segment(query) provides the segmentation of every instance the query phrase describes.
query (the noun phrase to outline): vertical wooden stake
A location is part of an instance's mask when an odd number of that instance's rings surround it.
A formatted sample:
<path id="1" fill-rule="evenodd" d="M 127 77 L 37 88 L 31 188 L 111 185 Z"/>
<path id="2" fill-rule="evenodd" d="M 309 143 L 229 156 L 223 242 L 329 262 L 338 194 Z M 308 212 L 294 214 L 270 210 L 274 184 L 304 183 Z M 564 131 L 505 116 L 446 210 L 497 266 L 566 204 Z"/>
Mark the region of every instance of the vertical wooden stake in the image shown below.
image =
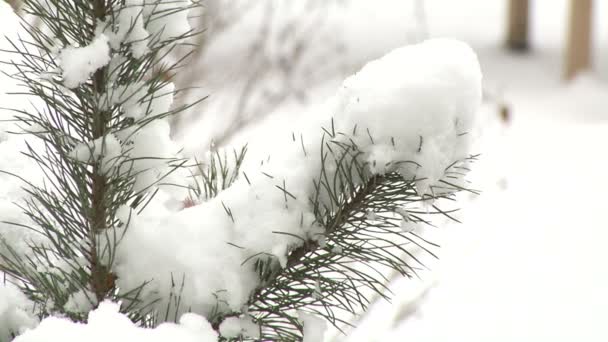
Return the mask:
<path id="1" fill-rule="evenodd" d="M 529 13 L 529 0 L 509 0 L 508 17 L 508 27 L 506 44 L 509 49 L 517 51 L 523 51 L 527 50 L 529 46 L 528 39 Z"/>
<path id="2" fill-rule="evenodd" d="M 565 80 L 571 80 L 579 72 L 590 68 L 591 64 L 591 30 L 592 0 L 570 0 L 570 13 L 565 56 L 565 62 L 563 76 Z"/>

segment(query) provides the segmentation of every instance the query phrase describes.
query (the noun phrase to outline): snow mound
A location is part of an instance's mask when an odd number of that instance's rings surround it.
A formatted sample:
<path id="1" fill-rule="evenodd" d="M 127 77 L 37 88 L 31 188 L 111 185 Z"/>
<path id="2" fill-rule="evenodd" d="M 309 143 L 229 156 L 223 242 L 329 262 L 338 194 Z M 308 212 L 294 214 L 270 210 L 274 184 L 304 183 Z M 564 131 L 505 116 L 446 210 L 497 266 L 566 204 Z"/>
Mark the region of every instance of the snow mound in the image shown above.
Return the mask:
<path id="1" fill-rule="evenodd" d="M 389 171 L 385 166 L 392 161 L 415 161 L 420 167 L 407 167 L 400 170 L 406 179 L 418 174 L 427 178 L 418 184 L 420 192 L 425 192 L 444 175 L 445 170 L 452 162 L 468 157 L 471 131 L 476 111 L 481 101 L 481 73 L 475 53 L 465 43 L 447 39 L 432 39 L 419 44 L 399 48 L 379 59 L 369 63 L 360 71 L 346 80 L 336 97 L 334 120 L 341 131 L 353 132 L 355 125 L 360 133 L 354 137 L 356 143 L 367 155 L 367 159 L 378 173 Z"/>
<path id="2" fill-rule="evenodd" d="M 95 310 L 89 313 L 87 324 L 73 322 L 66 318 L 51 317 L 44 319 L 36 329 L 28 331 L 14 339 L 14 342 L 46 342 L 51 341 L 74 342 L 86 341 L 95 342 L 109 341 L 120 342 L 163 342 L 167 341 L 194 342 L 217 342 L 217 334 L 203 317 L 193 314 L 184 314 L 178 324 L 170 323 L 164 323 L 153 329 L 141 328 L 132 323 L 128 317 L 120 313 L 118 304 L 110 302 L 104 302 Z"/>
<path id="3" fill-rule="evenodd" d="M 10 336 L 21 332 L 28 328 L 34 327 L 38 322 L 37 320 L 31 312 L 33 305 L 19 290 L 10 283 L 4 284 L 0 283 L 0 341 L 8 341 Z"/>
<path id="4" fill-rule="evenodd" d="M 350 77 L 316 117 L 311 117 L 308 127 L 301 128 L 302 140 L 276 141 L 276 149 L 271 151 L 272 159 L 260 167 L 249 167 L 244 170 L 248 177 L 242 177 L 216 197 L 180 211 L 163 208 L 160 193 L 157 203 L 139 215 L 124 207 L 122 221 L 130 223 L 117 252 L 116 267 L 118 287 L 127 291 L 149 281 L 141 294 L 145 303 L 153 302 L 161 312 L 174 305 L 166 300 L 178 295 L 191 311 L 208 317 L 214 310 L 240 312 L 259 281 L 253 265 L 255 255 L 273 256 L 279 265 L 284 266 L 290 251 L 301 245 L 303 240 L 323 240 L 324 229 L 316 224 L 309 198 L 314 195 L 313 179 L 318 176 L 321 165 L 320 154 L 322 127 L 331 130 L 332 120 L 340 134 L 333 136 L 335 140 L 354 141 L 364 153 L 362 162 L 370 161 L 370 172 L 376 174 L 397 171 L 405 177 L 420 179 L 418 186 L 421 192 L 432 191 L 431 186 L 440 178 L 451 163 L 468 156 L 470 140 L 467 134 L 472 128 L 475 112 L 481 100 L 481 72 L 475 53 L 465 43 L 442 39 L 398 49 L 364 67 L 360 72 Z M 398 163 L 407 160 L 415 163 Z"/>
<path id="5" fill-rule="evenodd" d="M 67 88 L 74 88 L 85 82 L 95 71 L 110 63 L 110 49 L 108 39 L 104 34 L 99 34 L 89 45 L 82 47 L 74 47 L 72 46 L 62 49 L 59 55 L 63 72 L 64 83 Z"/>

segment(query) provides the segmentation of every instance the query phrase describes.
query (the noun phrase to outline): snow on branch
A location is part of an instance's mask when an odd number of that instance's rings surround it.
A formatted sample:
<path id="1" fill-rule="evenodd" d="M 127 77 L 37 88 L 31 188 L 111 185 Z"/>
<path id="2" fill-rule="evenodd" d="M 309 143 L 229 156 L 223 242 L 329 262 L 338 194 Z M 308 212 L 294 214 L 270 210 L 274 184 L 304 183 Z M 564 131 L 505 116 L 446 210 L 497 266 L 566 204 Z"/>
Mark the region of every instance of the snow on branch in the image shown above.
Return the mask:
<path id="1" fill-rule="evenodd" d="M 102 34 L 94 38 L 94 39 L 89 45 L 82 47 L 68 47 L 60 51 L 59 57 L 63 72 L 64 83 L 67 88 L 75 88 L 90 78 L 93 73 L 100 68 L 108 64 L 110 60 L 110 48 L 108 44 L 108 38 Z"/>
<path id="2" fill-rule="evenodd" d="M 17 287 L 9 283 L 4 284 L 0 282 L 0 341 L 8 341 L 11 336 L 15 334 L 20 333 L 30 328 L 34 328 L 38 322 L 36 318 L 31 316 L 32 303 L 28 301 L 24 294 L 19 291 Z"/>
<path id="3" fill-rule="evenodd" d="M 2 334 L 21 332 L 22 328 L 32 325 L 26 319 L 60 316 L 83 322 L 90 311 L 109 298 L 119 303 L 122 295 L 134 299 L 131 292 L 118 292 L 112 267 L 115 247 L 118 243 L 118 210 L 122 205 L 141 210 L 152 197 L 160 182 L 172 183 L 171 174 L 182 180 L 188 172 L 178 175 L 181 162 L 176 155 L 178 149 L 170 139 L 167 117 L 184 109 L 171 107 L 176 88 L 158 70 L 170 72 L 179 68 L 180 61 L 164 64 L 163 57 L 192 34 L 186 19 L 188 10 L 195 5 L 190 1 L 109 1 L 33 0 L 24 2 L 23 12 L 41 20 L 38 27 L 14 18 L 14 27 L 22 26 L 24 32 L 7 38 L 8 48 L 1 51 L 11 56 L 3 59 L 3 70 L 24 89 L 18 94 L 28 97 L 13 106 L 14 114 L 9 131 L 26 134 L 25 143 L 19 146 L 28 161 L 22 170 L 5 158 L 2 168 L 2 178 L 9 177 L 24 190 L 18 193 L 12 187 L 3 187 L 0 206 L 8 207 L 5 202 L 11 202 L 11 210 L 3 212 L 0 234 L 0 274 L 3 282 L 16 286 L 29 301 L 4 301 L 6 291 L 0 291 L 1 310 Z M 0 147 L 3 151 L 15 146 L 19 140 L 12 137 L 6 139 L 3 125 Z M 146 326 L 145 317 L 137 320 L 131 311 L 128 319 L 141 326 Z M 137 23 L 142 23 L 144 32 L 132 30 Z M 24 317 L 19 316 L 26 304 L 30 309 Z M 134 12 L 143 20 L 132 22 Z M 146 36 L 143 47 L 139 39 Z"/>
<path id="4" fill-rule="evenodd" d="M 336 96 L 329 101 L 325 113 L 320 113 L 302 133 L 303 142 L 298 140 L 272 154 L 272 161 L 259 169 L 243 169 L 243 175 L 233 185 L 209 200 L 181 211 L 138 215 L 130 211 L 129 227 L 117 252 L 117 283 L 121 289 L 131 289 L 146 281 L 150 282 L 142 291 L 143 304 L 154 303 L 159 310 L 170 306 L 174 316 L 189 310 L 204 315 L 217 324 L 227 315 L 241 314 L 278 275 L 297 264 L 297 257 L 331 246 L 326 243 L 331 229 L 354 227 L 352 217 L 342 218 L 337 214 L 349 203 L 362 204 L 342 197 L 358 194 L 364 186 L 370 186 L 369 191 L 380 191 L 376 202 L 366 202 L 380 212 L 383 229 L 390 230 L 394 238 L 414 233 L 410 229 L 395 231 L 386 215 L 402 207 L 393 205 L 389 196 L 400 195 L 399 200 L 432 206 L 432 199 L 446 197 L 463 188 L 462 177 L 469 154 L 470 131 L 481 96 L 481 72 L 475 55 L 465 43 L 449 40 L 431 40 L 418 45 L 401 48 L 366 66 L 358 73 L 346 80 Z M 412 220 L 425 224 L 424 211 L 412 207 Z M 395 266 L 410 275 L 412 270 L 403 262 Z M 335 250 L 350 251 L 337 241 Z M 179 295 L 181 306 L 169 301 Z M 310 297 L 316 285 L 312 281 Z M 355 229 L 350 237 L 358 237 Z M 437 209 L 439 214 L 450 215 Z M 390 238 L 382 242 L 390 244 Z"/>
<path id="5" fill-rule="evenodd" d="M 18 119 L 43 146 L 28 143 L 26 154 L 47 177 L 40 187 L 22 176 L 28 187 L 22 208 L 27 221 L 13 225 L 36 232 L 43 242 L 27 239 L 27 246 L 16 247 L 17 234 L 1 232 L 0 267 L 12 285 L 0 287 L 0 300 L 20 289 L 22 296 L 0 305 L 0 338 L 22 332 L 16 342 L 101 340 L 130 341 L 209 341 L 242 339 L 319 341 L 324 325 L 346 323 L 346 315 L 365 310 L 370 293 L 386 296 L 385 271 L 392 270 L 411 278 L 423 264 L 419 254 L 434 255 L 434 245 L 419 228 L 432 224 L 433 215 L 454 218 L 451 210 L 441 209 L 441 201 L 454 199 L 455 192 L 468 189 L 464 176 L 468 168 L 472 126 L 481 98 L 481 71 L 475 54 L 464 42 L 440 39 L 400 48 L 369 64 L 345 81 L 332 99 L 287 141 L 277 136 L 271 159 L 258 166 L 244 162 L 245 150 L 235 154 L 232 166 L 218 152 L 195 179 L 202 185 L 188 193 L 187 170 L 170 135 L 167 117 L 185 108 L 173 108 L 174 87 L 158 70 L 177 71 L 177 65 L 164 65 L 161 58 L 192 33 L 186 21 L 190 1 L 72 2 L 61 0 L 52 9 L 38 1 L 26 1 L 26 10 L 42 18 L 48 30 L 29 31 L 34 42 L 18 52 L 27 57 L 36 53 L 30 45 L 47 50 L 40 57 L 23 59 L 16 77 L 45 104 L 33 112 L 19 111 Z M 75 16 L 72 21 L 62 20 L 66 10 Z M 197 196 L 180 206 L 186 193 Z"/>

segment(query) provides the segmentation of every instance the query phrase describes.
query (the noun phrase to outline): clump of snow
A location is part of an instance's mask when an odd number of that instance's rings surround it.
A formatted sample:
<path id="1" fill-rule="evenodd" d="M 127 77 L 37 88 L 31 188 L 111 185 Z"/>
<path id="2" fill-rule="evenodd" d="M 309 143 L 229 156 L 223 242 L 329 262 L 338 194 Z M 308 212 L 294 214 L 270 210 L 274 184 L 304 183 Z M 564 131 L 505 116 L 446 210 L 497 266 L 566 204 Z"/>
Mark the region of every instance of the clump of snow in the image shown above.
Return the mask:
<path id="1" fill-rule="evenodd" d="M 108 90 L 108 92 L 102 96 L 101 102 L 104 107 L 109 108 L 115 105 L 123 105 L 125 117 L 132 118 L 136 120 L 144 116 L 145 112 L 145 109 L 142 105 L 142 101 L 148 92 L 144 82 L 136 82 L 126 85 L 118 85 Z M 113 73 L 117 66 L 114 66 L 114 60 L 120 61 L 120 58 L 114 58 L 110 63 L 110 69 Z"/>
<path id="2" fill-rule="evenodd" d="M 98 34 L 89 45 L 82 47 L 67 47 L 61 50 L 59 54 L 60 63 L 65 86 L 69 88 L 74 88 L 85 82 L 95 71 L 109 63 L 110 59 L 110 48 L 108 44 L 108 37 L 103 34 Z"/>
<path id="3" fill-rule="evenodd" d="M 159 119 L 141 127 L 136 126 L 109 134 L 87 143 L 80 143 L 76 145 L 69 155 L 73 159 L 86 163 L 90 163 L 99 160 L 102 167 L 102 172 L 106 173 L 117 172 L 122 175 L 130 174 L 134 179 L 134 191 L 138 192 L 151 189 L 159 180 L 166 179 L 166 183 L 183 185 L 186 177 L 186 171 L 182 169 L 173 172 L 172 167 L 167 162 L 176 159 L 178 148 L 170 137 L 169 123 L 163 119 Z M 177 188 L 174 192 L 184 193 Z"/>
<path id="4" fill-rule="evenodd" d="M 242 317 L 230 317 L 224 320 L 220 326 L 219 331 L 221 336 L 227 338 L 236 338 L 240 336 L 259 339 L 260 337 L 260 326 L 254 323 L 251 318 L 252 317 L 244 316 Z"/>
<path id="5" fill-rule="evenodd" d="M 312 314 L 301 311 L 298 311 L 299 320 L 303 323 L 303 342 L 312 342 L 323 341 L 323 337 L 327 328 L 327 322 L 323 319 Z"/>
<path id="6" fill-rule="evenodd" d="M 173 102 L 173 95 L 175 91 L 175 87 L 173 83 L 169 83 L 162 85 L 159 89 L 153 90 L 143 82 L 137 82 L 127 85 L 119 85 L 112 88 L 102 97 L 101 102 L 105 108 L 109 108 L 110 106 L 119 105 L 123 107 L 124 118 L 132 118 L 137 121 L 146 116 L 153 117 L 168 113 Z"/>
<path id="7" fill-rule="evenodd" d="M 13 342 L 40 342 L 57 341 L 70 342 L 93 341 L 138 342 L 164 342 L 168 341 L 193 342 L 218 342 L 218 335 L 204 317 L 189 313 L 183 315 L 180 319 L 179 324 L 169 323 L 164 323 L 153 329 L 147 329 L 139 327 L 132 323 L 128 317 L 120 313 L 118 304 L 110 302 L 102 302 L 97 309 L 89 313 L 87 323 L 76 323 L 66 318 L 50 317 L 43 320 L 37 328 L 27 331 L 16 338 Z"/>
<path id="8" fill-rule="evenodd" d="M 401 48 L 376 61 L 370 63 L 359 72 L 345 81 L 343 86 L 317 117 L 311 117 L 310 127 L 304 128 L 303 140 L 282 145 L 279 140 L 271 160 L 260 166 L 243 168 L 248 178 L 242 177 L 216 197 L 191 207 L 172 210 L 157 203 L 167 196 L 159 192 L 155 203 L 140 215 L 130 212 L 130 222 L 116 255 L 117 286 L 127 291 L 149 281 L 140 294 L 145 303 L 154 302 L 159 310 L 166 310 L 170 294 L 178 294 L 192 312 L 208 316 L 213 310 L 239 312 L 260 282 L 253 266 L 256 256 L 272 259 L 277 267 L 285 266 L 290 252 L 305 240 L 315 240 L 324 249 L 324 229 L 317 224 L 309 198 L 314 194 L 313 179 L 318 176 L 321 165 L 320 146 L 323 126 L 328 127 L 332 117 L 339 134 L 332 138 L 346 142 L 353 140 L 363 152 L 362 162 L 369 162 L 369 173 L 378 174 L 398 170 L 406 179 L 417 178 L 420 192 L 425 192 L 442 177 L 448 165 L 468 155 L 469 140 L 465 133 L 470 130 L 481 95 L 481 76 L 476 56 L 466 44 L 450 40 L 432 40 L 418 45 Z M 133 155 L 152 155 L 172 141 L 159 141 L 159 136 L 168 137 L 168 127 L 160 120 L 157 127 L 147 124 L 133 139 Z M 143 169 L 156 169 L 154 161 L 144 161 Z M 416 161 L 420 166 L 397 163 L 404 160 Z M 321 296 L 321 286 L 316 286 L 315 296 Z M 359 133 L 352 133 L 356 124 Z"/>
<path id="9" fill-rule="evenodd" d="M 117 30 L 114 32 L 107 33 L 110 38 L 110 45 L 113 49 L 117 50 L 122 42 L 130 44 L 130 48 L 131 52 L 135 58 L 140 58 L 148 52 L 148 39 L 149 35 L 144 26 L 144 21 L 142 1 L 138 0 L 127 0 L 124 5 L 117 9 L 118 13 L 116 20 Z"/>
<path id="10" fill-rule="evenodd" d="M 22 332 L 26 329 L 34 327 L 39 322 L 33 313 L 32 314 L 33 305 L 16 287 L 9 283 L 4 283 L 0 282 L 0 341 L 8 341 L 12 334 L 17 334 Z"/>
<path id="11" fill-rule="evenodd" d="M 334 245 L 332 248 L 332 252 L 336 254 L 342 254 L 343 250 L 343 247 L 339 245 Z"/>
<path id="12" fill-rule="evenodd" d="M 364 159 L 371 164 L 374 174 L 397 170 L 406 178 L 420 179 L 417 183 L 419 193 L 431 192 L 430 187 L 443 177 L 446 168 L 454 162 L 467 157 L 469 153 L 470 136 L 476 111 L 481 101 L 481 72 L 477 58 L 472 49 L 462 42 L 446 39 L 432 39 L 419 44 L 402 47 L 375 61 L 369 63 L 359 72 L 347 79 L 335 98 L 332 110 L 338 130 L 345 133 L 356 132 L 349 135 L 366 155 Z M 397 161 L 412 161 L 418 164 L 404 163 L 396 165 Z"/>
<path id="13" fill-rule="evenodd" d="M 71 295 L 68 300 L 64 305 L 64 309 L 66 312 L 79 313 L 87 313 L 93 309 L 93 305 L 96 301 L 95 294 L 88 290 L 79 290 Z"/>
<path id="14" fill-rule="evenodd" d="M 192 5 L 190 0 L 173 0 L 175 1 L 165 2 L 160 1 L 157 3 L 144 5 L 144 9 L 149 19 L 147 28 L 153 40 L 158 41 L 168 41 L 186 34 L 191 29 L 189 25 L 187 7 Z"/>
<path id="15" fill-rule="evenodd" d="M 119 166 L 121 174 L 129 173 L 135 177 L 134 191 L 138 192 L 150 188 L 161 179 L 166 179 L 165 183 L 184 185 L 184 181 L 188 176 L 184 170 L 174 172 L 168 162 L 177 158 L 179 148 L 170 137 L 170 127 L 167 119 L 158 117 L 170 112 L 175 88 L 172 82 L 164 84 L 156 89 L 152 89 L 144 82 L 137 82 L 128 86 L 120 85 L 109 89 L 107 93 L 102 96 L 101 103 L 106 108 L 117 105 L 121 106 L 124 117 L 133 119 L 142 125 L 137 124 L 109 135 L 104 141 L 108 144 L 107 153 L 103 155 L 102 164 L 112 167 Z M 96 148 L 100 143 L 79 144 L 72 153 L 72 157 L 85 161 L 91 158 L 97 158 L 102 149 Z M 157 118 L 147 123 L 140 122 L 145 118 Z"/>
<path id="16" fill-rule="evenodd" d="M 85 163 L 92 162 L 101 159 L 102 170 L 105 173 L 109 172 L 117 163 L 122 153 L 121 142 L 112 134 L 108 134 L 106 135 L 86 144 L 82 143 L 77 145 L 70 153 L 70 157 Z"/>
<path id="17" fill-rule="evenodd" d="M 192 5 L 190 0 L 161 1 L 127 0 L 115 9 L 118 14 L 112 26 L 107 25 L 103 31 L 109 38 L 109 43 L 113 50 L 118 50 L 122 43 L 129 44 L 131 53 L 136 58 L 140 58 L 150 51 L 150 46 L 160 42 L 166 42 L 182 36 L 190 31 L 187 8 Z"/>
<path id="18" fill-rule="evenodd" d="M 179 150 L 175 143 L 170 137 L 170 128 L 167 119 L 158 119 L 140 127 L 135 126 L 121 131 L 116 132 L 117 137 L 123 142 L 125 153 L 128 158 L 120 167 L 122 172 L 130 172 L 135 178 L 134 191 L 138 192 L 149 188 L 163 178 L 165 183 L 183 184 L 185 178 L 184 171 L 171 173 L 172 169 L 167 163 L 171 160 L 175 159 Z"/>

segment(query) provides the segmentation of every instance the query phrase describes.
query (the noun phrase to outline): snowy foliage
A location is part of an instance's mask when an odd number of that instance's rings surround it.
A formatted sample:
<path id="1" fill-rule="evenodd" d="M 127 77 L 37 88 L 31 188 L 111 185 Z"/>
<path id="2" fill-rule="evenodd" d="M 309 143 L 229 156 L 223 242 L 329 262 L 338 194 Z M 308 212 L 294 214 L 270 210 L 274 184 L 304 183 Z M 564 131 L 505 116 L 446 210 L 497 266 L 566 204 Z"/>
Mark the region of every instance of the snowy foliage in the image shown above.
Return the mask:
<path id="1" fill-rule="evenodd" d="M 140 59 L 161 64 L 154 54 L 169 48 L 171 39 L 188 33 L 186 11 L 175 11 L 176 3 L 162 3 L 153 10 L 143 1 L 131 0 L 116 9 L 116 21 L 97 21 L 94 38 L 86 44 L 69 44 L 58 53 L 61 75 L 48 81 L 63 93 L 68 104 L 71 95 L 95 107 L 94 115 L 107 115 L 107 122 L 67 117 L 60 124 L 42 115 L 25 117 L 22 121 L 43 129 L 31 129 L 34 136 L 57 149 L 46 156 L 60 158 L 58 165 L 77 177 L 86 176 L 82 183 L 67 181 L 62 175 L 49 178 L 62 184 L 52 190 L 36 188 L 28 204 L 29 214 L 50 242 L 65 248 L 48 254 L 35 269 L 24 265 L 25 275 L 11 270 L 16 283 L 30 281 L 23 288 L 48 292 L 46 279 L 81 272 L 93 279 L 70 277 L 53 300 L 45 301 L 40 326 L 16 338 L 16 342 L 100 340 L 133 341 L 217 341 L 219 332 L 224 338 L 261 338 L 263 332 L 258 319 L 247 311 L 253 297 L 282 270 L 289 268 L 296 251 L 305 247 L 326 248 L 334 254 L 348 254 L 350 246 L 327 245 L 328 229 L 319 218 L 320 212 L 331 213 L 338 197 L 348 196 L 320 186 L 322 179 L 342 179 L 341 158 L 324 150 L 328 143 L 345 148 L 350 165 L 363 165 L 360 174 L 348 174 L 351 189 L 364 187 L 368 177 L 398 174 L 398 182 L 412 183 L 415 196 L 432 198 L 459 190 L 459 177 L 447 184 L 444 179 L 453 165 L 469 158 L 469 135 L 481 96 L 481 75 L 476 56 L 466 44 L 450 40 L 433 40 L 396 50 L 369 64 L 345 81 L 331 100 L 287 141 L 278 141 L 271 160 L 259 166 L 248 165 L 231 184 L 215 196 L 195 198 L 191 205 L 180 205 L 189 195 L 190 182 L 176 143 L 171 139 L 166 116 L 172 113 L 173 85 L 148 72 L 129 78 L 125 74 L 140 72 Z M 326 322 L 316 315 L 302 310 L 296 312 L 305 342 L 321 340 Z M 18 310 L 28 302 L 20 299 L 0 311 L 0 317 L 18 329 L 33 326 L 31 318 Z M 65 221 L 48 209 L 60 202 L 83 210 Z M 331 289 L 317 278 L 310 296 L 321 302 Z M 74 194 L 101 189 L 107 192 L 102 199 L 81 199 Z M 394 211 L 407 224 L 412 219 L 407 209 Z M 73 239 L 65 246 L 59 242 L 66 231 Z M 384 221 L 384 217 L 370 211 L 365 216 Z M 49 203 L 45 210 L 37 210 L 35 205 Z M 101 219 L 94 214 L 106 204 Z M 413 233 L 413 226 L 406 226 L 403 233 Z M 76 129 L 68 135 L 63 125 Z M 65 95 L 63 85 L 74 92 Z M 15 255 L 1 257 L 13 262 Z M 36 271 L 45 276 L 39 281 Z M 54 228 L 58 222 L 64 231 Z M 141 326 L 156 325 L 152 330 Z"/>
<path id="2" fill-rule="evenodd" d="M 135 196 L 142 198 L 162 179 L 172 182 L 169 175 L 176 168 L 169 164 L 176 158 L 177 149 L 170 140 L 168 124 L 164 118 L 172 113 L 173 85 L 151 74 L 151 68 L 161 62 L 153 53 L 171 49 L 179 39 L 188 34 L 189 27 L 184 19 L 191 2 L 184 1 L 156 6 L 150 2 L 137 2 L 126 7 L 134 9 L 146 19 L 145 35 L 151 37 L 146 43 L 146 67 L 141 67 L 142 60 L 133 59 L 132 48 L 136 43 L 117 36 L 123 30 L 130 32 L 132 18 L 119 15 L 113 20 L 97 16 L 106 2 L 50 2 L 46 1 L 26 1 L 25 12 L 43 16 L 40 31 L 25 25 L 21 32 L 5 32 L 10 40 L 2 43 L 3 49 L 20 53 L 2 55 L 2 61 L 16 68 L 5 67 L 14 80 L 0 79 L 11 90 L 17 89 L 14 81 L 26 86 L 27 101 L 1 96 L 4 106 L 15 109 L 15 125 L 8 111 L 0 129 L 0 148 L 5 157 L 2 163 L 0 205 L 4 209 L 0 227 L 0 266 L 4 282 L 17 285 L 32 301 L 28 318 L 53 314 L 65 315 L 73 319 L 83 317 L 103 299 L 99 286 L 112 286 L 104 264 L 110 262 L 113 247 L 110 237 L 95 234 L 94 229 L 121 222 L 112 217 L 111 204 L 127 202 L 136 207 Z M 3 328 L 16 332 L 30 323 L 17 319 L 22 299 L 4 300 L 4 295 L 15 291 L 14 286 L 1 293 Z M 3 2 L 1 12 L 8 27 L 17 31 L 19 20 Z M 106 285 L 91 285 L 85 274 Z M 71 21 L 65 21 L 63 11 L 70 8 Z M 125 7 L 116 3 L 116 13 L 120 14 Z M 28 137 L 12 135 L 8 132 L 28 133 Z M 183 170 L 177 177 L 183 180 L 189 173 Z M 173 18 L 181 20 L 178 24 L 172 23 Z M 68 279 L 56 280 L 71 273 Z M 28 59 L 24 55 L 40 57 Z"/>
<path id="3" fill-rule="evenodd" d="M 17 287 L 13 286 L 9 283 L 5 284 L 0 283 L 0 341 L 8 341 L 11 336 L 22 332 L 29 328 L 33 328 L 38 324 L 37 320 L 31 313 L 33 309 L 32 304 L 19 290 Z"/>
<path id="4" fill-rule="evenodd" d="M 406 180 L 418 175 L 418 191 L 422 193 L 432 192 L 432 186 L 437 184 L 444 175 L 446 168 L 455 161 L 468 157 L 470 143 L 469 134 L 473 126 L 474 115 L 481 101 L 480 81 L 481 73 L 473 51 L 460 42 L 447 40 L 430 40 L 418 45 L 404 47 L 368 64 L 359 72 L 346 80 L 335 98 L 335 103 L 332 109 L 337 130 L 351 133 L 355 125 L 361 134 L 350 136 L 365 154 L 365 160 L 372 164 L 372 172 L 382 174 L 397 169 Z M 414 161 L 404 165 L 395 165 L 395 161 Z"/>
<path id="5" fill-rule="evenodd" d="M 110 59 L 110 49 L 108 43 L 108 39 L 105 35 L 101 34 L 94 39 L 90 44 L 84 47 L 68 47 L 62 50 L 59 56 L 61 67 L 63 71 L 64 85 L 69 88 L 74 88 L 86 81 L 95 71 L 109 63 Z"/>
<path id="6" fill-rule="evenodd" d="M 27 195 L 20 183 L 15 181 L 14 175 L 0 172 L 0 211 L 1 215 L 0 224 L 0 241 L 6 240 L 14 250 L 24 254 L 28 249 L 28 242 L 36 238 L 35 233 L 10 223 L 25 224 L 31 223 L 28 219 L 14 203 Z M 34 306 L 20 290 L 8 281 L 5 274 L 0 269 L 0 342 L 8 341 L 12 336 L 22 332 L 26 329 L 35 327 L 38 320 L 33 312 Z M 7 132 L 12 131 L 21 131 L 15 125 L 5 122 L 0 122 L 0 171 L 10 172 L 34 181 L 40 178 L 39 173 L 32 161 L 23 157 L 21 152 L 26 146 L 23 138 Z M 3 34 L 9 37 L 15 37 L 18 25 L 18 20 L 7 3 L 0 1 L 0 20 L 3 26 Z M 4 91 L 16 90 L 16 83 L 6 75 L 0 73 L 0 84 L 2 88 L 0 92 L 0 101 L 3 107 L 18 107 L 19 103 L 13 96 L 7 95 Z M 11 58 L 10 54 L 0 51 L 0 60 L 5 61 Z M 6 41 L 0 41 L 0 49 L 10 49 Z M 4 245 L 0 243 L 0 254 L 8 252 Z M 1 108 L 0 115 L 10 115 Z"/>
<path id="7" fill-rule="evenodd" d="M 346 132 L 337 139 L 353 139 L 364 153 L 361 157 L 371 165 L 370 172 L 381 174 L 396 169 L 407 179 L 419 178 L 419 191 L 442 191 L 437 183 L 451 162 L 468 157 L 468 138 L 465 134 L 471 127 L 474 113 L 480 101 L 480 72 L 474 53 L 465 45 L 456 41 L 438 40 L 396 50 L 380 60 L 372 62 L 361 71 L 347 80 L 318 119 L 304 135 L 307 139 L 302 147 L 299 142 L 292 142 L 288 148 L 272 153 L 273 160 L 260 170 L 244 170 L 249 179 L 240 178 L 234 185 L 211 200 L 181 211 L 160 214 L 156 209 L 140 215 L 130 214 L 130 226 L 118 251 L 117 268 L 121 288 L 130 289 L 145 281 L 152 281 L 143 293 L 150 301 L 160 298 L 155 304 L 161 308 L 167 305 L 166 301 L 179 287 L 182 301 L 189 303 L 188 309 L 207 316 L 217 310 L 240 311 L 251 293 L 260 283 L 253 268 L 243 266 L 243 262 L 258 254 L 273 255 L 283 267 L 289 252 L 307 240 L 320 240 L 324 229 L 316 224 L 309 199 L 314 193 L 313 179 L 317 176 L 321 163 L 319 152 L 322 126 L 329 127 L 332 116 L 336 126 Z M 293 197 L 285 201 L 285 193 L 280 188 L 286 189 Z M 405 160 L 417 162 L 399 164 Z M 352 135 L 356 125 L 358 132 Z"/>

